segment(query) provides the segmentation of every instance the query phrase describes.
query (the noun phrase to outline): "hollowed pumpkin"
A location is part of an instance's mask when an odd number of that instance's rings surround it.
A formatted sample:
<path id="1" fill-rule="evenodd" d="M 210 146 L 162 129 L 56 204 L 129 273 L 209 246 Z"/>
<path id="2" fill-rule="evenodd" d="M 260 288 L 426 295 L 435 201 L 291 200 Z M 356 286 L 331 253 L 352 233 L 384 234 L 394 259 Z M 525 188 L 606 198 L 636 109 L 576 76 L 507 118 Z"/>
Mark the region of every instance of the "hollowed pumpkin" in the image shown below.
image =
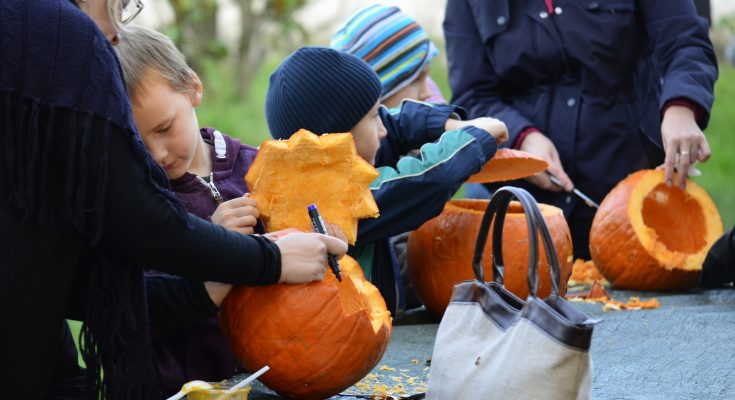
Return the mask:
<path id="1" fill-rule="evenodd" d="M 498 149 L 494 157 L 483 166 L 482 170 L 468 178 L 467 183 L 486 183 L 506 181 L 524 178 L 535 175 L 543 171 L 548 167 L 548 163 L 544 160 L 524 151 L 503 148 Z"/>
<path id="2" fill-rule="evenodd" d="M 254 371 L 266 365 L 271 369 L 259 379 L 282 396 L 297 399 L 324 399 L 336 394 L 358 382 L 379 362 L 387 347 L 391 332 L 391 319 L 385 303 L 377 288 L 366 280 L 358 263 L 346 255 L 340 262 L 344 279 L 341 283 L 329 272 L 323 281 L 296 285 L 281 284 L 261 287 L 235 287 L 222 304 L 220 319 L 234 351 L 247 370 Z"/>
<path id="3" fill-rule="evenodd" d="M 709 248 L 723 234 L 723 225 L 715 205 L 705 191 L 693 182 L 687 181 L 686 190 L 682 191 L 677 187 L 667 187 L 664 181 L 664 172 L 660 170 L 643 170 L 632 174 L 618 184 L 604 199 L 594 218 L 590 235 L 590 251 L 595 265 L 615 288 L 639 290 L 684 290 L 696 286 L 703 261 Z"/>
<path id="4" fill-rule="evenodd" d="M 420 228 L 409 235 L 408 248 L 408 272 L 419 296 L 425 306 L 436 315 L 441 317 L 449 303 L 454 284 L 473 278 L 472 261 L 475 243 L 481 221 L 489 200 L 462 199 L 449 201 L 439 216 L 423 224 Z M 503 229 L 503 253 L 505 265 L 504 281 L 506 287 L 521 298 L 528 297 L 527 273 L 528 265 L 528 229 L 521 204 L 513 202 L 508 210 Z M 570 232 L 561 210 L 549 205 L 539 204 L 553 240 L 561 266 L 560 295 L 566 293 L 566 283 L 572 269 L 572 244 Z M 540 246 L 539 297 L 546 297 L 551 289 L 546 256 Z M 483 262 L 486 280 L 492 280 L 492 240 L 488 240 L 484 251 Z"/>
<path id="5" fill-rule="evenodd" d="M 292 227 L 311 232 L 311 224 L 307 211 L 309 204 L 316 204 L 325 221 L 339 225 L 344 231 L 350 244 L 355 244 L 358 219 L 378 216 L 378 208 L 368 187 L 378 176 L 378 171 L 358 155 L 351 133 L 339 133 L 318 136 L 302 128 L 288 140 L 268 140 L 262 144 L 256 157 L 245 178 L 252 198 L 256 200 L 258 209 L 268 231 L 276 231 Z"/>

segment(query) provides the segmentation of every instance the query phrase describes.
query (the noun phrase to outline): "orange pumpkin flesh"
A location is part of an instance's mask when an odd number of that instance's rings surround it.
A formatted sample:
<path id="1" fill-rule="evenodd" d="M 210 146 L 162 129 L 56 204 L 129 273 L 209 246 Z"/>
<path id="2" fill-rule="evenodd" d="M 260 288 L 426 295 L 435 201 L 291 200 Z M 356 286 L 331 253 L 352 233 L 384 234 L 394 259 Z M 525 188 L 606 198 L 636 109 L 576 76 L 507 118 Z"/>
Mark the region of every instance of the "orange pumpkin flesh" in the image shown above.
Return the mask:
<path id="1" fill-rule="evenodd" d="M 585 261 L 581 259 L 578 259 L 574 261 L 572 268 L 572 272 L 568 282 L 569 285 L 591 285 L 599 282 L 600 285 L 609 285 L 609 283 L 600 273 L 592 261 Z"/>
<path id="2" fill-rule="evenodd" d="M 476 238 L 488 200 L 477 200 L 466 199 L 449 201 L 439 216 L 427 222 L 409 235 L 408 250 L 408 272 L 424 305 L 437 316 L 441 317 L 450 301 L 452 290 L 456 283 L 475 278 L 472 269 L 472 260 Z M 528 296 L 527 278 L 528 260 L 528 231 L 521 204 L 513 202 L 509 208 L 503 227 L 503 253 L 505 265 L 505 286 L 522 299 Z M 561 210 L 552 206 L 540 204 L 541 210 L 550 231 L 561 265 L 560 295 L 566 294 L 566 283 L 572 269 L 572 243 L 569 230 Z M 539 297 L 547 297 L 551 288 L 547 260 L 539 241 L 540 263 Z M 492 241 L 489 237 L 484 251 L 483 262 L 486 281 L 492 280 Z"/>
<path id="3" fill-rule="evenodd" d="M 332 273 L 327 273 L 323 281 L 296 285 L 281 284 L 261 287 L 236 286 L 222 304 L 220 319 L 234 351 L 248 371 L 254 371 L 267 364 L 271 370 L 258 379 L 283 397 L 301 399 L 323 399 L 339 393 L 359 381 L 379 362 L 387 347 L 391 332 L 391 317 L 377 288 L 365 280 L 360 267 L 355 260 L 345 255 L 340 261 L 344 280 L 340 284 Z"/>
<path id="4" fill-rule="evenodd" d="M 481 171 L 469 177 L 467 183 L 488 183 L 512 180 L 524 178 L 535 175 L 543 171 L 548 167 L 548 163 L 544 160 L 524 151 L 502 148 L 497 151 L 493 158 L 484 165 Z"/>
<path id="5" fill-rule="evenodd" d="M 306 208 L 311 204 L 316 204 L 325 221 L 339 225 L 344 231 L 350 244 L 355 244 L 358 219 L 378 216 L 378 208 L 368 187 L 378 176 L 378 171 L 358 155 L 351 133 L 338 133 L 318 136 L 306 130 L 300 130 L 288 140 L 270 140 L 263 143 L 245 178 L 252 198 L 256 200 L 261 219 L 265 222 L 267 231 L 275 231 L 294 227 L 308 232 L 312 229 Z"/>
<path id="6" fill-rule="evenodd" d="M 590 234 L 590 251 L 595 265 L 615 288 L 639 290 L 684 290 L 696 286 L 704 257 L 711 246 L 723 234 L 723 226 L 715 205 L 705 191 L 695 183 L 688 181 L 684 192 L 676 187 L 667 187 L 664 182 L 664 171 L 643 170 L 632 174 L 618 184 L 606 197 L 595 215 Z"/>

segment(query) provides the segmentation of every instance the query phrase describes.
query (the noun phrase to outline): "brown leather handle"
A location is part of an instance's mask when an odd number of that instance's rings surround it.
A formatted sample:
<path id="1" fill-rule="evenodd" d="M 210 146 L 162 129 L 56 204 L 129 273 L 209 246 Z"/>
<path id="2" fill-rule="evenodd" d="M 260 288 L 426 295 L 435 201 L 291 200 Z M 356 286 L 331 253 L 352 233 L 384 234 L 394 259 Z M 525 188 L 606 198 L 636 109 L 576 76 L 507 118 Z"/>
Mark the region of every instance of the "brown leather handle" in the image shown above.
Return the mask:
<path id="1" fill-rule="evenodd" d="M 503 283 L 504 262 L 502 252 L 502 230 L 507 209 L 511 201 L 515 198 L 521 203 L 528 227 L 529 249 L 528 280 L 529 295 L 536 297 L 538 289 L 538 243 L 537 232 L 540 233 L 549 264 L 553 293 L 558 296 L 558 291 L 560 272 L 559 264 L 554 245 L 540 210 L 533 196 L 524 189 L 506 186 L 497 190 L 492 197 L 483 217 L 478 234 L 473 257 L 473 270 L 477 280 L 484 283 L 484 271 L 482 265 L 483 252 L 491 223 L 495 219 L 493 234 L 493 258 L 492 262 L 493 272 L 493 280 L 499 284 Z"/>

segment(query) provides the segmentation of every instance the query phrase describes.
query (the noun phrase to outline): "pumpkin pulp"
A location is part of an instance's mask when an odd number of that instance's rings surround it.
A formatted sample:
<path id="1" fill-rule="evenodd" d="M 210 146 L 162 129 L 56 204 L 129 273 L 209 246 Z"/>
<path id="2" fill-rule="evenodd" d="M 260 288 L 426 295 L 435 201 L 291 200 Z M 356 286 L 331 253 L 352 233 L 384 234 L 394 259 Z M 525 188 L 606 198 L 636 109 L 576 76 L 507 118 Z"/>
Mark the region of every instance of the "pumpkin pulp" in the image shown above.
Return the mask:
<path id="1" fill-rule="evenodd" d="M 704 240 L 705 233 L 704 216 L 698 202 L 691 196 L 677 188 L 670 188 L 663 184 L 659 184 L 644 198 L 642 212 L 644 224 L 655 231 L 659 241 L 665 245 L 668 250 L 689 253 L 695 253 L 707 244 Z"/>
<path id="2" fill-rule="evenodd" d="M 649 254 L 660 262 L 662 266 L 668 269 L 700 270 L 702 261 L 709 247 L 722 234 L 722 224 L 715 206 L 704 190 L 693 182 L 688 180 L 686 190 L 682 191 L 677 187 L 668 187 L 663 181 L 663 171 L 656 171 L 642 177 L 631 193 L 628 214 L 637 237 Z"/>

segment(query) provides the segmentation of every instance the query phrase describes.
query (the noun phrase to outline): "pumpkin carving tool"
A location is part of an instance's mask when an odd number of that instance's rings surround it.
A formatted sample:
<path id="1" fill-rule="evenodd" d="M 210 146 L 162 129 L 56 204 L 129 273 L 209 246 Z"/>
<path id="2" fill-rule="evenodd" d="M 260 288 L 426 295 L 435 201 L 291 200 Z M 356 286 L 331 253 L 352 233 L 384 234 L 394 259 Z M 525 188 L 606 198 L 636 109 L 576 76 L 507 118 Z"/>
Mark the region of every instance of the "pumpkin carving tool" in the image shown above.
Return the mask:
<path id="1" fill-rule="evenodd" d="M 572 190 L 574 194 L 584 201 L 584 203 L 590 207 L 597 209 L 600 206 L 590 198 L 576 188 Z M 551 182 L 558 186 L 563 187 L 561 181 L 556 177 L 547 172 L 548 175 Z"/>
<path id="2" fill-rule="evenodd" d="M 266 372 L 271 368 L 269 366 L 265 366 L 260 369 L 242 381 L 238 383 L 226 391 L 223 396 L 229 393 L 233 393 L 249 384 Z"/>

